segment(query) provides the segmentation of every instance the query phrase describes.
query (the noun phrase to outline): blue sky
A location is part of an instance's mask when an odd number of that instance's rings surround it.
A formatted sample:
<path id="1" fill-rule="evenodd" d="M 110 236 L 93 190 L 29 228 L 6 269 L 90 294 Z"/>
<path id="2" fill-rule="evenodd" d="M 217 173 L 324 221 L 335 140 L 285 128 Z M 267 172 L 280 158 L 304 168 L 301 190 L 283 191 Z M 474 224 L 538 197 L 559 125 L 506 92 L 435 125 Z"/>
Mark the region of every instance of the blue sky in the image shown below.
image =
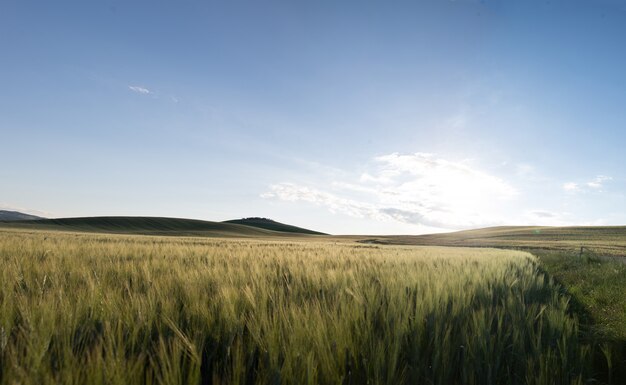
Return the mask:
<path id="1" fill-rule="evenodd" d="M 4 0 L 0 5 L 0 207 L 52 216 L 147 215 L 222 220 L 255 215 L 334 233 L 418 233 L 505 224 L 577 225 L 582 224 L 626 224 L 626 125 L 626 2 L 620 1 L 314 1 L 64 1 L 44 2 Z"/>

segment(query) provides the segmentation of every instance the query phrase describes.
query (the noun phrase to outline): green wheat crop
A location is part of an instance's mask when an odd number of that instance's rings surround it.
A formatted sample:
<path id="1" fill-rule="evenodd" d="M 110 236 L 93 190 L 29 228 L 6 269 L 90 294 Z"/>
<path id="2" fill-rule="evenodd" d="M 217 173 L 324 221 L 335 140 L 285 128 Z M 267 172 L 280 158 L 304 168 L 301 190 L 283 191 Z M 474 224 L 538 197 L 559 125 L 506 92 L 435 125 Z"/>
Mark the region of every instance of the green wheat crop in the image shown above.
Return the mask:
<path id="1" fill-rule="evenodd" d="M 0 231 L 0 384 L 482 384 L 574 384 L 586 381 L 589 349 L 579 342 L 577 320 L 568 313 L 568 300 L 556 284 L 538 270 L 536 259 L 524 252 L 498 250 L 425 247 L 363 246 L 348 243 L 230 240 Z"/>

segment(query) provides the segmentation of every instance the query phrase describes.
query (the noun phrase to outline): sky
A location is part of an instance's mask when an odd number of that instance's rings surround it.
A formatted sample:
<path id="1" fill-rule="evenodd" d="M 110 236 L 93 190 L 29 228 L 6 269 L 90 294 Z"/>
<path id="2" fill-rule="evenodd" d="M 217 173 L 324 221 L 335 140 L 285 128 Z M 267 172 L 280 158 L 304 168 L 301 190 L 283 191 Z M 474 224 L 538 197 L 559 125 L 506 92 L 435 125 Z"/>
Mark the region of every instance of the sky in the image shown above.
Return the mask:
<path id="1" fill-rule="evenodd" d="M 500 225 L 626 225 L 626 1 L 609 0 L 525 1 L 261 1 L 63 1 L 1 0 L 0 5 L 0 207 L 52 217 L 118 215 L 179 217 L 214 220 L 259 216 L 334 234 L 416 234 Z"/>

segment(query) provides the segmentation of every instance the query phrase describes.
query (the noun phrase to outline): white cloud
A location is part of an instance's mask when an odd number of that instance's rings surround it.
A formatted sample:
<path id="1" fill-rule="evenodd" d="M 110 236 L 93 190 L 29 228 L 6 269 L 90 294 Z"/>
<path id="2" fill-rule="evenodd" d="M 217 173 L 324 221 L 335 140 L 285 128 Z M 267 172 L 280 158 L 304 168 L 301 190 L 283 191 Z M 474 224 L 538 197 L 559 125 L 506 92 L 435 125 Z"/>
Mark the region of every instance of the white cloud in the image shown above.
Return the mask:
<path id="1" fill-rule="evenodd" d="M 613 178 L 609 176 L 599 175 L 593 180 L 586 183 L 587 186 L 593 189 L 598 190 L 603 188 L 604 182 L 612 180 Z"/>
<path id="2" fill-rule="evenodd" d="M 534 210 L 530 212 L 530 215 L 537 218 L 553 218 L 558 217 L 558 214 L 553 212 L 541 210 Z"/>
<path id="3" fill-rule="evenodd" d="M 290 183 L 280 183 L 270 186 L 270 190 L 263 197 L 295 202 L 300 201 L 327 207 L 331 212 L 342 213 L 355 217 L 422 225 L 448 229 L 493 225 L 502 223 L 498 208 L 518 195 L 517 190 L 501 179 L 470 166 L 464 162 L 449 161 L 427 153 L 403 154 L 394 153 L 374 158 L 369 168 L 353 181 L 335 181 L 330 183 L 332 192 Z"/>
<path id="4" fill-rule="evenodd" d="M 567 226 L 573 224 L 572 220 L 572 214 L 567 212 L 556 212 L 545 210 L 531 210 L 525 212 L 521 220 L 521 224 L 529 225 L 552 226 Z"/>
<path id="5" fill-rule="evenodd" d="M 571 192 L 578 191 L 580 188 L 578 184 L 573 182 L 569 182 L 564 184 L 563 183 L 562 188 L 566 191 Z"/>
<path id="6" fill-rule="evenodd" d="M 602 188 L 603 189 L 606 182 L 613 180 L 611 176 L 599 175 L 592 180 L 582 183 L 570 182 L 563 184 L 562 187 L 565 191 L 570 192 L 586 192 L 592 191 L 603 192 Z"/>
<path id="7" fill-rule="evenodd" d="M 355 217 L 381 220 L 386 219 L 379 212 L 375 205 L 336 196 L 336 195 L 311 188 L 297 185 L 290 183 L 280 183 L 271 186 L 269 192 L 262 194 L 262 198 L 277 198 L 281 200 L 294 202 L 301 201 L 312 203 L 325 206 L 333 213 L 343 213 Z"/>
<path id="8" fill-rule="evenodd" d="M 151 94 L 151 91 L 149 89 L 139 86 L 135 86 L 129 85 L 128 88 L 132 91 L 140 94 L 147 95 Z"/>

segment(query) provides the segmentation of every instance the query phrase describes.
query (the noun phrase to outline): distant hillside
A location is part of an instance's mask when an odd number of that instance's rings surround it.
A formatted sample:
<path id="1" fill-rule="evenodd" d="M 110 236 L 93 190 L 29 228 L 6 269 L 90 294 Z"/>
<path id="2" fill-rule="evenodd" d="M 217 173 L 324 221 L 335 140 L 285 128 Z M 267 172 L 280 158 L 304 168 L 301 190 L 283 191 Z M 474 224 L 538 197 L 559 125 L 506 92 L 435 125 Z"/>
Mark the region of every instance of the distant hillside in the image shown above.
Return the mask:
<path id="1" fill-rule="evenodd" d="M 222 223 L 228 223 L 237 224 L 270 230 L 282 232 L 295 233 L 317 235 L 328 235 L 324 233 L 302 228 L 277 222 L 267 218 L 253 217 L 249 217 L 251 218 L 246 218 L 234 220 L 229 220 Z"/>
<path id="2" fill-rule="evenodd" d="M 85 217 L 79 218 L 46 219 L 35 221 L 6 222 L 0 225 L 2 227 L 59 231 L 96 232 L 127 234 L 162 235 L 191 236 L 240 237 L 261 237 L 294 236 L 295 234 L 242 225 L 233 223 L 215 222 L 188 219 L 153 217 Z"/>
<path id="3" fill-rule="evenodd" d="M 508 226 L 506 227 L 495 227 L 447 233 L 412 236 L 387 236 L 367 237 L 360 242 L 383 244 L 423 245 L 461 246 L 482 247 L 500 247 L 529 249 L 538 248 L 565 249 L 569 250 L 582 247 L 594 249 L 604 253 L 626 255 L 626 226 L 616 226 L 556 227 L 520 226 Z"/>
<path id="4" fill-rule="evenodd" d="M 44 219 L 41 217 L 37 216 L 23 213 L 15 211 L 1 210 L 0 211 L 0 221 L 18 221 L 31 220 L 35 220 Z"/>

